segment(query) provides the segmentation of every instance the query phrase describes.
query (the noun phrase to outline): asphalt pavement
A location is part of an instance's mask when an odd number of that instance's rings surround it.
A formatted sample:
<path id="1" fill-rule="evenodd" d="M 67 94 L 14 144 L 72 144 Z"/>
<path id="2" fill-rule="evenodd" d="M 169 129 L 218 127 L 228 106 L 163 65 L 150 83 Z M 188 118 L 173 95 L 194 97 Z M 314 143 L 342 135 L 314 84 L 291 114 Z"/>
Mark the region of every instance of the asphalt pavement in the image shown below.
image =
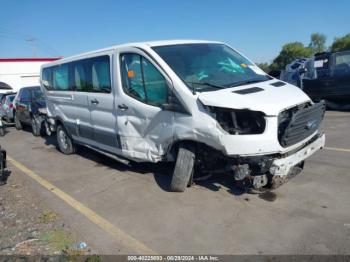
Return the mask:
<path id="1" fill-rule="evenodd" d="M 269 195 L 262 196 L 247 194 L 241 194 L 234 188 L 232 177 L 221 175 L 215 176 L 190 188 L 184 193 L 168 192 L 173 167 L 168 164 L 136 164 L 131 167 L 126 166 L 86 148 L 80 148 L 77 154 L 68 156 L 62 154 L 56 148 L 55 137 L 34 137 L 29 129 L 18 131 L 13 127 L 8 127 L 6 136 L 0 138 L 0 145 L 6 150 L 11 159 L 9 166 L 13 176 L 21 176 L 30 181 L 29 186 L 73 228 L 77 234 L 83 237 L 92 248 L 102 254 L 129 254 L 144 250 L 160 254 L 350 254 L 350 112 L 327 112 L 322 128 L 326 134 L 326 148 L 312 156 L 306 163 L 302 173 Z"/>

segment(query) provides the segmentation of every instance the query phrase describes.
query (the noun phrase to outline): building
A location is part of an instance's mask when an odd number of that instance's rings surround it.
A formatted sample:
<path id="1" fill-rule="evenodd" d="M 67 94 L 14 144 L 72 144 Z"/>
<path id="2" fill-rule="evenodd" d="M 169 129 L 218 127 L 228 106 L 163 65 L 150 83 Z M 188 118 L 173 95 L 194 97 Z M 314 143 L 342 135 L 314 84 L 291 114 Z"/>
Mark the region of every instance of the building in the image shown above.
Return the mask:
<path id="1" fill-rule="evenodd" d="M 0 58 L 0 93 L 16 92 L 22 87 L 30 86 L 39 85 L 40 69 L 42 64 L 46 63 L 60 59 L 61 58 Z"/>

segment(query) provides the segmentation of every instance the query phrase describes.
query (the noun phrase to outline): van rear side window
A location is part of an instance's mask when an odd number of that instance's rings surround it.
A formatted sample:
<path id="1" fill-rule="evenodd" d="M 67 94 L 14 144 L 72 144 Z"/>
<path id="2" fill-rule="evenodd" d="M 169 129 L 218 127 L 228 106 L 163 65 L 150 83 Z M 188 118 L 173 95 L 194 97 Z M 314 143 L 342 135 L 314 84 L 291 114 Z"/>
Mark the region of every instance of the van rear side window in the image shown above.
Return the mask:
<path id="1" fill-rule="evenodd" d="M 53 89 L 56 90 L 60 90 L 64 91 L 69 90 L 69 80 L 68 75 L 69 71 L 68 68 L 68 64 L 63 64 L 59 66 L 53 68 Z"/>
<path id="2" fill-rule="evenodd" d="M 97 93 L 111 93 L 110 57 L 107 55 L 79 60 L 44 69 L 42 75 L 42 84 L 47 90 L 62 91 L 94 92 Z"/>
<path id="3" fill-rule="evenodd" d="M 52 69 L 50 68 L 44 68 L 42 74 L 42 81 L 41 81 L 44 88 L 48 90 L 52 90 Z"/>

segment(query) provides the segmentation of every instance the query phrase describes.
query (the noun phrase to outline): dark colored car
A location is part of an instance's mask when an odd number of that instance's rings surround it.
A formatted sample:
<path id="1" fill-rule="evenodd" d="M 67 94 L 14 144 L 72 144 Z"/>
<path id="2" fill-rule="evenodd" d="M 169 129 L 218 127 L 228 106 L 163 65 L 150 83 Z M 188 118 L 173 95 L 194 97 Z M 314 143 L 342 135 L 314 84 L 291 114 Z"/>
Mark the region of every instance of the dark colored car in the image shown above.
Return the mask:
<path id="1" fill-rule="evenodd" d="M 349 51 L 337 52 L 333 53 L 329 52 L 316 54 L 314 60 L 314 68 L 315 68 L 317 77 L 313 79 L 303 79 L 303 91 L 309 95 L 314 101 L 318 101 L 324 98 L 327 102 L 327 106 L 331 108 L 337 105 L 346 109 L 350 108 L 350 49 Z"/>
<path id="2" fill-rule="evenodd" d="M 46 108 L 46 103 L 42 92 L 39 86 L 32 87 L 27 87 L 20 89 L 20 90 L 14 102 L 14 117 L 15 125 L 18 130 L 22 129 L 22 125 L 28 125 L 32 127 L 33 135 L 38 136 L 42 133 L 43 128 L 41 123 L 38 119 L 40 114 L 39 109 Z"/>

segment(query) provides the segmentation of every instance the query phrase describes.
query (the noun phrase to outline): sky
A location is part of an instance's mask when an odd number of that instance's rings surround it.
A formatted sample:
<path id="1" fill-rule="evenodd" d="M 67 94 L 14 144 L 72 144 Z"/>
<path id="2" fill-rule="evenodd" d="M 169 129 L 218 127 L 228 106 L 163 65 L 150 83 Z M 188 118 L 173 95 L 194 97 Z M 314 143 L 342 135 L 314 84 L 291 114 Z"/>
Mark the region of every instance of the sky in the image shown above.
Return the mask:
<path id="1" fill-rule="evenodd" d="M 287 1 L 259 0 L 239 1 L 231 0 L 174 0 L 170 1 L 152 0 L 57 0 L 53 1 L 45 0 L 0 0 L 0 58 L 17 57 L 47 57 L 68 56 L 123 43 L 154 40 L 175 39 L 199 39 L 221 41 L 234 47 L 255 62 L 271 62 L 278 54 L 284 43 L 298 41 L 308 46 L 311 33 L 319 32 L 327 35 L 327 44 L 330 45 L 335 38 L 350 33 L 350 1 L 344 0 L 291 0 Z"/>

